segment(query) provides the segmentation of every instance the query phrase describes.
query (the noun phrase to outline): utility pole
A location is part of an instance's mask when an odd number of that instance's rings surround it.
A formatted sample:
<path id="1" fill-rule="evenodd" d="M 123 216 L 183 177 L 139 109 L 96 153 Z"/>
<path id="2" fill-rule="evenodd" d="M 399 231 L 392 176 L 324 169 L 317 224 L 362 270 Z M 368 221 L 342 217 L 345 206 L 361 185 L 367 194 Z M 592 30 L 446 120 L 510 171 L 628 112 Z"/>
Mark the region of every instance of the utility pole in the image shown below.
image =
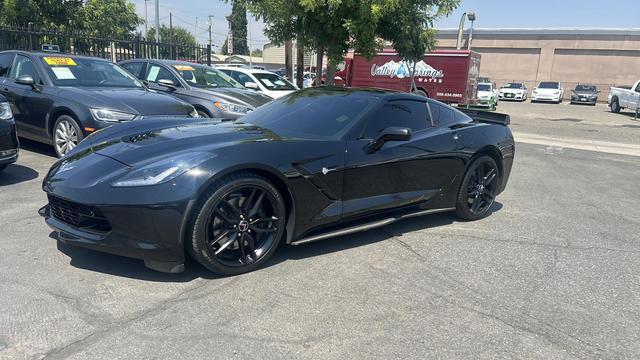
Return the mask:
<path id="1" fill-rule="evenodd" d="M 145 16 L 144 31 L 144 36 L 145 40 L 147 39 L 148 31 L 148 16 L 147 3 L 151 0 L 144 0 L 144 12 Z"/>
<path id="2" fill-rule="evenodd" d="M 209 42 L 207 50 L 207 65 L 211 67 L 211 62 L 212 42 L 212 29 L 213 15 L 209 15 L 208 18 L 208 28 Z"/>
<path id="3" fill-rule="evenodd" d="M 169 44 L 172 45 L 173 45 L 173 35 L 172 18 L 172 12 L 170 12 L 169 21 L 170 19 L 169 26 Z"/>
<path id="4" fill-rule="evenodd" d="M 250 68 L 253 68 L 252 62 L 251 47 L 251 32 L 250 25 L 249 23 L 247 27 L 248 35 L 248 42 L 249 58 Z"/>
<path id="5" fill-rule="evenodd" d="M 160 34 L 160 29 L 159 4 L 159 0 L 155 0 L 155 23 L 156 27 L 155 31 L 156 35 L 156 43 L 158 43 L 161 41 Z M 156 45 L 156 58 L 158 59 L 160 58 L 159 49 L 159 45 Z"/>

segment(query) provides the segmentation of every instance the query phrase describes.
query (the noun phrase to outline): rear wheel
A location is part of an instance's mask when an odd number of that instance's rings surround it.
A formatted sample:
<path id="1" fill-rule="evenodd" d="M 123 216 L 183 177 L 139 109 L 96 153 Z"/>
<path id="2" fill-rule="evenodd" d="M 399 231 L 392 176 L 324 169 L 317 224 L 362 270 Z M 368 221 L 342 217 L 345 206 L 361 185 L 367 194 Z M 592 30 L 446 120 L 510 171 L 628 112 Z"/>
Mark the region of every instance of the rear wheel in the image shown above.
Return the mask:
<path id="1" fill-rule="evenodd" d="M 54 149 L 58 157 L 62 157 L 77 146 L 83 138 L 82 130 L 75 120 L 71 116 L 65 115 L 61 115 L 56 121 L 53 128 L 53 133 L 52 137 Z"/>
<path id="2" fill-rule="evenodd" d="M 496 163 L 490 156 L 481 156 L 475 160 L 470 164 L 464 177 L 458 195 L 456 205 L 456 215 L 461 218 L 467 220 L 476 220 L 481 219 L 489 215 L 491 206 L 492 206 L 498 189 L 499 177 L 499 171 Z"/>
<path id="3" fill-rule="evenodd" d="M 610 107 L 612 112 L 615 113 L 619 113 L 621 110 L 621 106 L 620 108 L 619 102 L 617 98 L 613 98 L 615 99 L 612 99 Z"/>
<path id="4" fill-rule="evenodd" d="M 242 173 L 227 177 L 217 182 L 205 196 L 206 198 L 197 212 L 193 226 L 191 242 L 188 249 L 192 257 L 212 272 L 224 275 L 235 275 L 251 271 L 259 267 L 272 256 L 283 236 L 285 224 L 285 207 L 283 198 L 274 186 L 262 177 L 249 173 Z"/>

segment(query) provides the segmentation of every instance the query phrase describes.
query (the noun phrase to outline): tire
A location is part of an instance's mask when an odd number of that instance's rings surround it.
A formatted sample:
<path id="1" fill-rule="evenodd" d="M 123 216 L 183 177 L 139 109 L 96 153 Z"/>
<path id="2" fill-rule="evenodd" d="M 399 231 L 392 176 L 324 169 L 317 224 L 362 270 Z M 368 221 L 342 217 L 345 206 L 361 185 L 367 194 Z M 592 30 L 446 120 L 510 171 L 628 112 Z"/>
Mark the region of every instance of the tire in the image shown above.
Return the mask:
<path id="1" fill-rule="evenodd" d="M 209 116 L 209 114 L 204 111 L 200 110 L 197 110 L 197 113 L 200 118 L 211 118 L 211 116 Z"/>
<path id="2" fill-rule="evenodd" d="M 611 107 L 611 112 L 615 113 L 619 113 L 621 110 L 621 106 L 620 108 L 619 102 L 617 98 L 614 98 L 611 102 L 610 109 Z"/>
<path id="3" fill-rule="evenodd" d="M 416 90 L 411 93 L 414 95 L 421 96 L 427 98 L 428 98 L 428 96 L 426 92 L 422 90 Z"/>
<path id="4" fill-rule="evenodd" d="M 78 145 L 84 137 L 81 129 L 75 119 L 68 115 L 62 115 L 56 119 L 53 129 L 52 136 L 53 146 L 58 158 L 62 157 Z"/>
<path id="5" fill-rule="evenodd" d="M 472 221 L 484 218 L 490 214 L 490 210 L 496 196 L 500 179 L 499 169 L 495 161 L 489 156 L 483 155 L 474 160 L 468 167 L 460 187 L 456 201 L 456 215 L 462 219 Z M 477 181 L 478 178 L 484 179 L 481 181 Z"/>
<path id="6" fill-rule="evenodd" d="M 222 275 L 236 275 L 252 271 L 260 267 L 273 255 L 285 233 L 286 215 L 284 200 L 276 188 L 264 178 L 248 172 L 243 172 L 228 176 L 214 183 L 204 195 L 199 205 L 194 212 L 194 217 L 191 228 L 191 237 L 187 245 L 187 249 L 192 258 L 214 273 Z"/>

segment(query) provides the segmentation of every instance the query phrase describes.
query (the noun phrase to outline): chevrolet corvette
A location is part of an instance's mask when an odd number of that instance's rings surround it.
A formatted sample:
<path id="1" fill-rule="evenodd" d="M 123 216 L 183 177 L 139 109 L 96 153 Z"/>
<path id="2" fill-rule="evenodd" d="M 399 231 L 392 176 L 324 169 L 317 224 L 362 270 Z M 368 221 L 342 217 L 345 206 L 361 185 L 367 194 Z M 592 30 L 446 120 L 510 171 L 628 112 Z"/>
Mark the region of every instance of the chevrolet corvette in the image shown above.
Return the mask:
<path id="1" fill-rule="evenodd" d="M 159 271 L 174 273 L 184 271 L 185 258 L 189 255 L 208 269 L 218 274 L 233 275 L 252 271 L 264 265 L 282 242 L 295 245 L 370 229 L 409 217 L 451 211 L 463 220 L 479 220 L 491 214 L 496 196 L 505 190 L 516 150 L 507 115 L 470 110 L 460 111 L 440 102 L 410 94 L 374 89 L 326 88 L 305 89 L 273 101 L 234 121 L 213 121 L 209 119 L 147 119 L 119 124 L 90 135 L 72 151 L 53 165 L 42 184 L 49 202 L 39 211 L 60 242 L 86 248 L 144 260 L 146 266 Z"/>

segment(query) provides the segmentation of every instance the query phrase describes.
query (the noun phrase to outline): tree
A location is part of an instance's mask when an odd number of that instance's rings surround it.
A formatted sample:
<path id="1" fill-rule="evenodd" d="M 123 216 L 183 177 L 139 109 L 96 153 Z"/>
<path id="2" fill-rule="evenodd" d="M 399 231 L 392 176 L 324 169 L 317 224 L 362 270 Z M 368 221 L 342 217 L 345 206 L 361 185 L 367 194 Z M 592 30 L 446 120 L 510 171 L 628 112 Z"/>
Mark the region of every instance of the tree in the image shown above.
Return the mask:
<path id="1" fill-rule="evenodd" d="M 194 47 L 197 46 L 195 37 L 188 31 L 184 28 L 179 26 L 173 26 L 173 45 L 175 45 L 176 53 L 177 58 L 188 58 L 193 56 Z M 160 27 L 160 38 L 163 44 L 169 43 L 171 36 L 171 29 L 163 23 Z M 151 42 L 155 42 L 155 28 L 149 28 L 147 33 L 146 39 Z M 169 47 L 163 46 L 160 49 L 160 55 L 165 58 L 170 57 L 170 51 Z"/>
<path id="2" fill-rule="evenodd" d="M 2 3 L 2 10 L 0 13 L 0 22 L 5 25 L 22 26 L 26 26 L 30 21 L 35 27 L 54 28 L 64 30 L 76 29 L 80 25 L 82 20 L 80 15 L 83 4 L 81 0 L 70 0 L 66 1 L 48 0 L 4 0 Z"/>
<path id="3" fill-rule="evenodd" d="M 411 60 L 416 59 L 434 46 L 435 32 L 431 28 L 434 20 L 441 16 L 450 14 L 459 4 L 459 0 L 280 0 L 247 0 L 251 11 L 264 21 L 266 25 L 265 32 L 270 39 L 278 45 L 294 38 L 306 48 L 317 50 L 319 63 L 325 51 L 330 63 L 326 78 L 327 84 L 332 84 L 335 65 L 342 60 L 348 50 L 353 49 L 370 59 L 382 46 L 382 40 L 390 41 L 403 59 Z M 318 69 L 318 78 L 321 78 L 321 69 Z"/>
<path id="4" fill-rule="evenodd" d="M 249 48 L 247 44 L 247 24 L 246 5 L 244 0 L 233 0 L 231 15 L 227 17 L 231 32 L 233 35 L 233 54 L 244 55 L 249 55 Z"/>
<path id="5" fill-rule="evenodd" d="M 225 38 L 225 40 L 221 48 L 221 54 L 224 55 L 229 55 L 228 52 L 228 38 Z"/>
<path id="6" fill-rule="evenodd" d="M 127 36 L 134 32 L 137 26 L 142 23 L 142 19 L 136 14 L 135 5 L 125 0 L 87 0 L 83 8 L 83 18 L 85 25 L 85 30 L 91 33 L 101 36 L 122 38 Z"/>
<path id="7" fill-rule="evenodd" d="M 263 57 L 263 53 L 262 49 L 255 49 L 251 51 L 251 56 L 256 57 Z"/>

